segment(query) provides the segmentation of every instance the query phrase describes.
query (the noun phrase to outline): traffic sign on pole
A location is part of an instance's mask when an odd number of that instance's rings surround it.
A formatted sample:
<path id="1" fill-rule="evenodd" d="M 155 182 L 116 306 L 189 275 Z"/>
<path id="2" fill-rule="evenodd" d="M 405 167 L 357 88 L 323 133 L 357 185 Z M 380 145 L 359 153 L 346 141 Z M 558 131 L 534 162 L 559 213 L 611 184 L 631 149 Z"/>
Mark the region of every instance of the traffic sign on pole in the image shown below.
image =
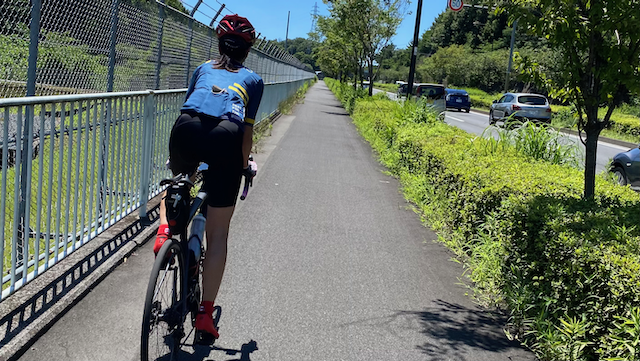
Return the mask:
<path id="1" fill-rule="evenodd" d="M 461 10 L 463 8 L 464 4 L 463 5 L 463 0 L 448 0 L 448 6 L 451 10 L 456 11 L 456 12 Z"/>

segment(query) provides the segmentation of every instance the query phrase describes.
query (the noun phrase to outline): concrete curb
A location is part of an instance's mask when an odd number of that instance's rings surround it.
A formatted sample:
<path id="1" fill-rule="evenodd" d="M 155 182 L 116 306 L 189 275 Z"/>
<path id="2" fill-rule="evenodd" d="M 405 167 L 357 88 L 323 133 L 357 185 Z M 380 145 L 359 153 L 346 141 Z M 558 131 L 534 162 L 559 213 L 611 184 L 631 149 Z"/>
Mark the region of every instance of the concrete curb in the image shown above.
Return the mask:
<path id="1" fill-rule="evenodd" d="M 160 195 L 148 202 L 151 225 L 139 219 L 136 211 L 121 220 L 95 239 L 85 245 L 23 287 L 0 304 L 0 326 L 4 333 L 4 338 L 0 344 L 0 361 L 17 359 L 44 333 L 60 318 L 109 274 L 140 246 L 152 238 L 158 227 Z"/>

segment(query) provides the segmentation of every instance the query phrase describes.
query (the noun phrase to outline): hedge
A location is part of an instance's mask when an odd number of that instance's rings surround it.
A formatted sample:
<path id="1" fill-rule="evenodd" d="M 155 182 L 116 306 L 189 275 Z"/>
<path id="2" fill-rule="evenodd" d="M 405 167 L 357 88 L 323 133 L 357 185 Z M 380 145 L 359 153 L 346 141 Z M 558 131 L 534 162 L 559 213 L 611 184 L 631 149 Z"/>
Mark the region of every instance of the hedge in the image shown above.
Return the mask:
<path id="1" fill-rule="evenodd" d="M 486 305 L 502 308 L 511 314 L 507 333 L 520 340 L 544 360 L 633 360 L 640 355 L 640 257 L 640 196 L 628 188 L 619 186 L 604 176 L 597 177 L 595 199 L 582 199 L 583 175 L 581 170 L 532 160 L 508 148 L 495 149 L 490 142 L 436 121 L 434 117 L 423 118 L 413 102 L 398 103 L 380 98 L 358 98 L 351 94 L 352 116 L 355 124 L 379 155 L 382 162 L 401 182 L 406 198 L 414 204 L 432 228 L 439 232 L 440 239 L 455 252 L 468 269 L 467 275 L 472 282 L 475 298 Z M 327 84 L 344 99 L 349 99 L 346 89 L 330 79 Z"/>

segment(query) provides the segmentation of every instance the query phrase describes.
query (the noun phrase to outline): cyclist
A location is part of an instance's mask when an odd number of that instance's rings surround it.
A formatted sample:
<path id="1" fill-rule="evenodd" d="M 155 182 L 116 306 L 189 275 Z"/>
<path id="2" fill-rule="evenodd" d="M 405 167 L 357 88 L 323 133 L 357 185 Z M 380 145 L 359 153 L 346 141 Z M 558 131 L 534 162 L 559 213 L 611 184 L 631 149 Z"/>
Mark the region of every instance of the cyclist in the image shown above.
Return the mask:
<path id="1" fill-rule="evenodd" d="M 252 145 L 253 125 L 262 96 L 264 86 L 262 78 L 243 65 L 256 38 L 254 28 L 248 20 L 235 14 L 225 16 L 220 22 L 216 30 L 219 41 L 219 58 L 214 61 L 209 60 L 194 71 L 181 112 L 172 129 L 169 144 L 170 157 L 169 166 L 174 174 L 183 173 L 192 174 L 202 160 L 210 166 L 204 173 L 203 189 L 208 192 L 206 229 L 207 250 L 203 266 L 203 286 L 202 299 L 195 323 L 196 329 L 210 334 L 215 338 L 220 337 L 212 319 L 214 304 L 223 276 L 227 253 L 227 241 L 230 223 L 243 174 L 249 182 L 255 173 L 248 164 Z M 165 241 L 172 236 L 167 219 L 164 194 L 160 207 L 160 226 L 153 249 L 156 255 Z"/>

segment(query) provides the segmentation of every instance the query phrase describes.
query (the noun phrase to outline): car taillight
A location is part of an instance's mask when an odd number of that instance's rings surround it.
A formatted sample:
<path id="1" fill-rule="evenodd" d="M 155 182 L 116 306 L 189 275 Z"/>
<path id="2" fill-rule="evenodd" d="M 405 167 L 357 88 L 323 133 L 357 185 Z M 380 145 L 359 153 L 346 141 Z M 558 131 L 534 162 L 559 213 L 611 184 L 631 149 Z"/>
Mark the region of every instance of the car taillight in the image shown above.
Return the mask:
<path id="1" fill-rule="evenodd" d="M 546 112 L 551 113 L 552 109 L 551 111 L 551 108 L 547 108 L 546 111 Z"/>
<path id="2" fill-rule="evenodd" d="M 512 105 L 512 109 L 513 111 L 517 110 L 521 110 L 521 107 L 517 105 Z"/>

